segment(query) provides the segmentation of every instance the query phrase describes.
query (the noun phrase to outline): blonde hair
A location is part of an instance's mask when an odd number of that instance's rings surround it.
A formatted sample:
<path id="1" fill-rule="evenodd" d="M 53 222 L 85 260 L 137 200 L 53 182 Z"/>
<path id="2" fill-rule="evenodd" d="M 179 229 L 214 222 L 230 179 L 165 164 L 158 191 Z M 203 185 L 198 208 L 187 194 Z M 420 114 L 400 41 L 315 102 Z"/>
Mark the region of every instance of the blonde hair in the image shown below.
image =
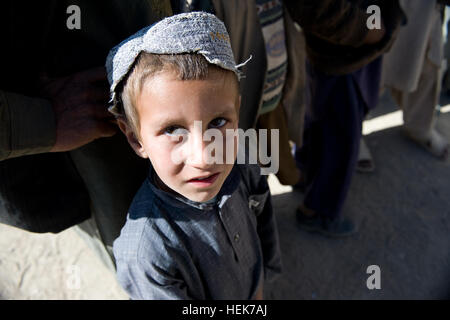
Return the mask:
<path id="1" fill-rule="evenodd" d="M 138 57 L 128 76 L 123 81 L 123 90 L 119 91 L 121 99 L 121 105 L 119 105 L 119 112 L 124 116 L 126 121 L 133 131 L 135 135 L 139 138 L 140 126 L 136 105 L 137 99 L 142 91 L 144 85 L 147 80 L 158 73 L 168 71 L 174 72 L 179 80 L 202 80 L 207 78 L 209 70 L 212 69 L 225 73 L 230 73 L 234 74 L 234 72 L 223 69 L 215 65 L 209 63 L 202 55 L 193 53 L 175 54 L 153 54 L 142 52 Z M 237 75 L 235 75 L 237 90 L 239 90 Z"/>

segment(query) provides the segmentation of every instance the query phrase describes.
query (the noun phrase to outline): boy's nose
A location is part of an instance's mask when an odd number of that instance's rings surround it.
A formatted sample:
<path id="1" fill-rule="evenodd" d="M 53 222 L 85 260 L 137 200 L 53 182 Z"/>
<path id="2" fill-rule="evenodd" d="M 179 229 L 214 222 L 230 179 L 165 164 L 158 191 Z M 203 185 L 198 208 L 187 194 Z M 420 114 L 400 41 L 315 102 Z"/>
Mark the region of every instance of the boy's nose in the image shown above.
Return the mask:
<path id="1" fill-rule="evenodd" d="M 187 164 L 188 164 L 194 167 L 202 170 L 206 170 L 214 166 L 214 163 L 212 163 L 207 147 L 209 143 L 208 141 L 204 141 L 203 136 L 203 132 L 199 131 L 191 134 L 190 139 L 188 154 Z"/>

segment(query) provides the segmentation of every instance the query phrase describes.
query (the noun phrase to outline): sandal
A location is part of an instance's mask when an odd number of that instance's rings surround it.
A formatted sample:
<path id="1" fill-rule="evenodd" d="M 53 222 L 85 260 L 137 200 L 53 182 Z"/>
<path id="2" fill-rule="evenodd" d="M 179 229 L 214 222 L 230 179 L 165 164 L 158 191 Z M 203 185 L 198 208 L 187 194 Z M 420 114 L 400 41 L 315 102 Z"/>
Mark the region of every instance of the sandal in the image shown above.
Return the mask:
<path id="1" fill-rule="evenodd" d="M 373 161 L 372 155 L 363 138 L 361 136 L 357 165 L 357 171 L 361 173 L 369 173 L 374 171 L 375 167 Z"/>
<path id="2" fill-rule="evenodd" d="M 448 158 L 450 151 L 450 146 L 447 140 L 439 133 L 433 128 L 429 133 L 424 135 L 410 130 L 405 129 L 404 132 L 409 138 L 423 147 L 434 156 L 445 162 Z"/>

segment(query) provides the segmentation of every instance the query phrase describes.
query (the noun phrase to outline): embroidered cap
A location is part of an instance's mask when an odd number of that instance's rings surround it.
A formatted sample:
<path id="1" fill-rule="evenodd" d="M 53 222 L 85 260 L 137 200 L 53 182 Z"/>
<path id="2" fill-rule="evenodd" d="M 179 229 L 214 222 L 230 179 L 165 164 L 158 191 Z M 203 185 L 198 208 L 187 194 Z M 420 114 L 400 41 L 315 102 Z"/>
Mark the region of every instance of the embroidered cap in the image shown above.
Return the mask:
<path id="1" fill-rule="evenodd" d="M 116 89 L 121 82 L 129 72 L 139 54 L 143 52 L 155 54 L 170 54 L 193 53 L 201 54 L 210 63 L 234 72 L 240 79 L 240 72 L 238 68 L 246 64 L 250 59 L 241 65 L 236 65 L 232 50 L 229 36 L 224 24 L 214 15 L 203 12 L 184 13 L 168 17 L 139 31 L 116 46 L 109 53 L 106 62 L 107 75 L 110 86 L 111 104 L 109 111 L 116 115 L 119 115 L 117 105 L 118 101 Z"/>

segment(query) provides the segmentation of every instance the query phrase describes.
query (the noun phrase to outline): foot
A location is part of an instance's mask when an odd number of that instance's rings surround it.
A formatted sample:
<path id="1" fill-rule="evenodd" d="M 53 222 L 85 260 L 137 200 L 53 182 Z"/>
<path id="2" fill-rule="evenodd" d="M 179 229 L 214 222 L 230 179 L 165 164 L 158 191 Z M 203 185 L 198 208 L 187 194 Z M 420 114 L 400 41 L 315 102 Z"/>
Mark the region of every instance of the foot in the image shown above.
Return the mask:
<path id="1" fill-rule="evenodd" d="M 351 220 L 345 218 L 343 219 L 335 219 L 333 220 L 321 217 L 313 211 L 301 205 L 297 210 L 296 215 L 297 221 L 299 228 L 309 232 L 316 232 L 328 237 L 338 238 L 339 237 L 347 237 L 352 235 L 356 233 L 356 228 L 354 224 Z"/>
<path id="2" fill-rule="evenodd" d="M 410 139 L 417 143 L 424 148 L 430 153 L 441 160 L 445 161 L 448 159 L 450 151 L 450 146 L 448 141 L 439 133 L 434 129 L 433 129 L 428 133 L 425 134 L 416 132 L 405 128 L 404 132 Z"/>
<path id="3" fill-rule="evenodd" d="M 362 137 L 360 140 L 360 144 L 358 158 L 357 167 L 357 171 L 362 173 L 366 173 L 373 172 L 374 170 L 374 166 L 373 159 L 371 153 Z"/>

